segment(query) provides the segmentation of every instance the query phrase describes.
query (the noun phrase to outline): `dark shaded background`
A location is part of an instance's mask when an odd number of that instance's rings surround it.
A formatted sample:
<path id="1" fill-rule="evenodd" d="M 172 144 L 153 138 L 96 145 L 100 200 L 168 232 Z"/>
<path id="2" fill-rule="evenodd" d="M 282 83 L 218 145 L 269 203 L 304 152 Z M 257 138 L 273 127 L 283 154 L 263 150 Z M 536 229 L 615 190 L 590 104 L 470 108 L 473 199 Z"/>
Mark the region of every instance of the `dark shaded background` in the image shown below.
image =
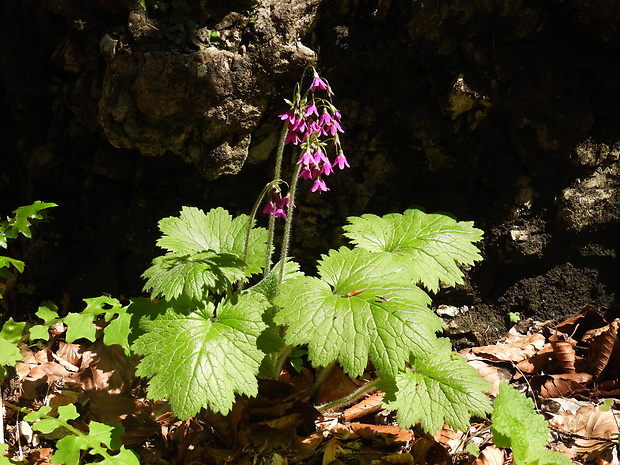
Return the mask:
<path id="1" fill-rule="evenodd" d="M 465 286 L 441 292 L 435 302 L 472 307 L 461 332 L 469 340 L 480 340 L 498 334 L 509 311 L 541 319 L 558 318 L 577 312 L 585 303 L 608 307 L 618 306 L 620 223 L 620 120 L 619 9 L 612 1 L 475 2 L 463 1 L 260 1 L 256 17 L 247 2 L 200 1 L 187 10 L 151 10 L 148 20 L 156 29 L 135 20 L 136 3 L 128 0 L 92 0 L 76 4 L 59 0 L 5 0 L 0 7 L 1 150 L 0 205 L 3 214 L 35 200 L 57 202 L 53 222 L 36 227 L 34 239 L 15 241 L 9 253 L 25 260 L 28 268 L 22 280 L 37 285 L 34 296 L 17 296 L 16 312 L 32 313 L 42 298 L 62 300 L 68 308 L 78 308 L 80 299 L 106 293 L 128 297 L 142 293 L 141 274 L 156 254 L 157 221 L 188 204 L 207 209 L 222 205 L 234 214 L 249 212 L 255 197 L 271 174 L 270 159 L 279 130 L 278 114 L 286 109 L 282 99 L 288 97 L 305 64 L 314 61 L 333 88 L 346 132 L 342 143 L 352 168 L 328 180 L 332 191 L 319 195 L 301 192 L 292 253 L 311 272 L 319 254 L 342 244 L 341 227 L 348 215 L 396 213 L 416 205 L 428 212 L 446 212 L 485 230 L 484 261 L 468 273 Z M 251 83 L 232 68 L 231 79 L 239 79 L 239 98 L 261 110 L 255 120 L 231 128 L 231 142 L 251 133 L 250 156 L 237 175 L 208 176 L 183 149 L 145 157 L 137 145 L 117 148 L 109 143 L 110 130 L 100 102 L 107 92 L 112 62 L 103 55 L 101 45 L 105 34 L 123 43 L 137 70 L 152 53 L 180 60 L 198 51 L 188 20 L 200 27 L 217 28 L 231 11 L 253 20 L 224 28 L 221 34 L 238 34 L 239 40 L 229 47 L 233 54 L 247 51 Z M 317 53 L 305 60 L 285 52 L 300 43 Z M 185 118 L 169 119 L 160 128 L 183 127 Z M 139 128 L 148 126 L 137 112 L 133 122 Z M 129 95 L 138 85 L 120 80 Z M 204 153 L 217 154 L 216 141 Z"/>

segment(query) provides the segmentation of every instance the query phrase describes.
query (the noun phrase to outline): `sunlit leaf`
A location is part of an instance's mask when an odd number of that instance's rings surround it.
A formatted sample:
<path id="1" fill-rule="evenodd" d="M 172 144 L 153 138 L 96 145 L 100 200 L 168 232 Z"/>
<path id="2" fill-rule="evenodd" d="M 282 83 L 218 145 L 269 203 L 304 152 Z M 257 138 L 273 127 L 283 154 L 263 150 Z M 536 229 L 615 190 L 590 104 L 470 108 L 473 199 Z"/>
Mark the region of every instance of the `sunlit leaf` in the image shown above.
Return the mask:
<path id="1" fill-rule="evenodd" d="M 490 410 L 491 404 L 486 392 L 491 388 L 491 384 L 479 377 L 477 370 L 467 364 L 464 357 L 451 353 L 450 341 L 438 339 L 436 348 L 425 355 L 414 359 L 411 367 L 393 378 L 384 376 L 378 387 L 385 392 L 384 403 L 388 410 L 397 410 L 398 424 L 402 427 L 410 427 L 418 423 L 427 432 L 434 433 L 440 429 L 444 422 L 455 428 L 466 432 L 471 416 L 485 416 Z"/>
<path id="2" fill-rule="evenodd" d="M 428 307 L 431 298 L 417 286 L 413 286 L 408 276 L 394 272 L 394 268 L 379 255 L 360 249 L 350 250 L 343 247 L 337 251 L 333 250 L 319 262 L 318 269 L 322 279 L 311 277 L 302 277 L 291 280 L 282 285 L 280 295 L 274 300 L 281 309 L 275 317 L 276 324 L 288 325 L 285 338 L 289 345 L 308 345 L 309 357 L 315 365 L 324 366 L 337 359 L 345 371 L 353 377 L 361 375 L 369 358 L 379 370 L 395 375 L 409 358 L 411 354 L 422 355 L 433 349 L 436 338 L 435 333 L 444 327 L 441 321 Z"/>
<path id="3" fill-rule="evenodd" d="M 257 347 L 257 338 L 266 327 L 262 319 L 262 314 L 268 307 L 267 299 L 256 293 L 246 291 L 220 303 L 214 310 L 212 303 L 205 309 L 187 314 L 177 312 L 171 307 L 166 313 L 144 323 L 146 332 L 131 347 L 144 356 L 137 368 L 137 375 L 149 377 L 149 396 L 156 399 L 168 398 L 175 413 L 182 418 L 193 416 L 203 407 L 225 414 L 230 410 L 236 393 L 254 396 L 257 392 L 256 375 L 264 355 Z"/>
<path id="4" fill-rule="evenodd" d="M 145 290 L 151 290 L 153 297 L 161 296 L 171 300 L 184 294 L 197 301 L 204 298 L 208 292 L 220 293 L 231 287 L 233 283 L 260 271 L 264 264 L 266 251 L 266 230 L 262 228 L 251 228 L 247 257 L 243 257 L 249 218 L 246 214 L 234 218 L 222 208 L 211 209 L 206 215 L 202 210 L 192 207 L 183 207 L 178 217 L 163 218 L 159 223 L 159 227 L 163 234 L 156 244 L 169 251 L 167 254 L 154 260 L 152 266 L 142 275 L 147 279 Z"/>
<path id="5" fill-rule="evenodd" d="M 401 272 L 407 274 L 414 283 L 420 282 L 428 289 L 435 292 L 439 290 L 439 283 L 442 282 L 449 286 L 461 283 L 463 274 L 458 265 L 471 265 L 482 258 L 473 243 L 481 240 L 483 232 L 473 227 L 473 222 L 458 222 L 447 216 L 439 214 L 427 214 L 419 210 L 411 209 L 402 214 L 388 214 L 382 217 L 369 214 L 348 218 L 350 225 L 344 226 L 345 234 L 356 246 L 372 252 L 388 252 L 396 266 L 402 268 Z"/>

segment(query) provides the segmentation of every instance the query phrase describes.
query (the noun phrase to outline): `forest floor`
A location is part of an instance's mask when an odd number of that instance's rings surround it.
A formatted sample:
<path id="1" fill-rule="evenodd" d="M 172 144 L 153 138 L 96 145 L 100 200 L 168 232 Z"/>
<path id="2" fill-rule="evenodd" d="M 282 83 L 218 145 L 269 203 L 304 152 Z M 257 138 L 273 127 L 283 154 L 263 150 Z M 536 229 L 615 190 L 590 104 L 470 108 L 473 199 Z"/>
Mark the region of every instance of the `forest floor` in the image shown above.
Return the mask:
<path id="1" fill-rule="evenodd" d="M 120 346 L 105 346 L 100 338 L 93 343 L 82 340 L 71 343 L 64 342 L 64 328 L 57 328 L 46 345 L 33 349 L 24 345 L 21 349 L 24 360 L 17 365 L 14 376 L 3 383 L 4 434 L 10 458 L 20 463 L 46 465 L 54 454 L 59 435 L 35 432 L 23 418 L 24 409 L 35 410 L 46 404 L 53 409 L 74 403 L 80 415 L 72 424 L 86 432 L 90 421 L 123 425 L 122 444 L 136 453 L 143 464 L 344 464 L 461 464 L 492 465 L 512 462 L 511 450 L 493 445 L 489 419 L 473 420 L 468 431 L 457 432 L 447 427 L 432 436 L 415 429 L 402 429 L 396 426 L 395 416 L 381 409 L 382 392 L 372 392 L 341 410 L 320 412 L 317 406 L 342 397 L 358 389 L 364 380 L 352 380 L 336 368 L 311 398 L 306 394 L 317 373 L 310 366 L 302 366 L 299 371 L 289 366 L 278 381 L 261 381 L 258 396 L 253 398 L 240 397 L 228 416 L 205 413 L 184 422 L 176 418 L 167 403 L 147 400 L 145 382 L 135 376 L 136 361 L 126 357 Z M 577 463 L 617 463 L 618 414 L 613 410 L 618 401 L 602 403 L 604 399 L 620 398 L 620 366 L 615 362 L 620 355 L 618 336 L 619 319 L 608 321 L 593 307 L 587 305 L 579 314 L 560 323 L 522 320 L 493 345 L 464 349 L 459 352 L 493 385 L 492 396 L 497 393 L 500 381 L 506 380 L 533 399 L 538 410 L 548 421 L 551 434 L 548 448 L 561 452 Z M 94 459 L 85 453 L 80 458 L 80 464 Z"/>

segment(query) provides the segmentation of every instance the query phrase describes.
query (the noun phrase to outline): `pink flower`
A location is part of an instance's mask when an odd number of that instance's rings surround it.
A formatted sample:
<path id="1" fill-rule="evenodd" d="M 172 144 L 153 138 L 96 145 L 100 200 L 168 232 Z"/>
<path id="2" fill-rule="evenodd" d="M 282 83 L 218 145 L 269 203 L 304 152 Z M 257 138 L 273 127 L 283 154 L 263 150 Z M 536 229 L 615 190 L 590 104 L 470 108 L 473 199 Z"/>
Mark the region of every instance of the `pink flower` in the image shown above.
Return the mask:
<path id="1" fill-rule="evenodd" d="M 297 163 L 298 164 L 306 166 L 309 166 L 310 164 L 314 164 L 314 159 L 313 155 L 309 148 L 309 150 L 304 153 Z"/>
<path id="2" fill-rule="evenodd" d="M 313 103 L 308 107 L 306 108 L 305 112 L 305 116 L 307 117 L 313 115 L 317 116 L 318 118 L 318 110 L 315 104 Z"/>
<path id="3" fill-rule="evenodd" d="M 275 215 L 276 209 L 275 204 L 271 201 L 270 201 L 266 203 L 264 209 L 263 208 L 263 213 L 269 215 Z"/>
<path id="4" fill-rule="evenodd" d="M 288 120 L 292 123 L 295 121 L 296 117 L 295 113 L 291 110 L 290 110 L 285 113 L 280 115 L 279 116 L 282 121 L 287 120 Z"/>
<path id="5" fill-rule="evenodd" d="M 333 165 L 328 161 L 327 161 L 323 163 L 320 173 L 325 175 L 327 176 L 332 173 L 334 172 L 333 169 Z"/>
<path id="6" fill-rule="evenodd" d="M 339 132 L 344 133 L 344 131 L 341 127 L 337 120 L 333 119 L 332 119 L 330 123 L 325 125 L 323 128 L 323 134 L 327 136 L 328 134 L 332 136 L 334 136 Z"/>
<path id="7" fill-rule="evenodd" d="M 291 131 L 298 132 L 300 133 L 305 131 L 307 126 L 306 121 L 301 119 L 298 119 L 293 122 L 289 124 L 289 130 Z"/>
<path id="8" fill-rule="evenodd" d="M 317 150 L 315 154 L 314 153 L 313 161 L 315 166 L 320 164 L 323 163 L 329 163 L 329 159 L 326 156 L 321 150 Z"/>
<path id="9" fill-rule="evenodd" d="M 317 190 L 320 192 L 324 192 L 329 191 L 329 189 L 321 178 L 317 178 L 314 183 L 311 189 L 311 192 L 316 192 Z"/>
<path id="10" fill-rule="evenodd" d="M 312 82 L 310 86 L 310 91 L 315 92 L 317 88 L 321 90 L 326 90 L 328 87 L 326 82 L 320 77 L 316 71 L 314 71 L 314 77 Z"/>
<path id="11" fill-rule="evenodd" d="M 346 165 L 346 167 L 350 167 L 347 160 L 342 151 L 341 149 L 338 155 L 334 161 L 334 165 L 338 165 L 338 167 L 342 170 Z"/>
<path id="12" fill-rule="evenodd" d="M 286 144 L 291 143 L 294 145 L 298 145 L 300 141 L 299 136 L 296 132 L 293 131 L 289 131 L 286 137 L 285 142 Z"/>
<path id="13" fill-rule="evenodd" d="M 332 122 L 332 118 L 331 115 L 326 111 L 328 110 L 324 110 L 320 118 L 319 123 L 322 126 L 326 124 L 330 124 Z"/>
<path id="14" fill-rule="evenodd" d="M 282 218 L 286 220 L 287 219 L 287 215 L 285 209 L 285 208 L 288 209 L 290 201 L 290 197 L 288 195 L 281 199 L 275 199 L 275 205 L 276 209 L 274 213 L 275 218 Z"/>
<path id="15" fill-rule="evenodd" d="M 312 136 L 314 134 L 320 134 L 322 130 L 320 125 L 315 121 L 312 121 L 308 126 L 306 131 L 306 135 L 308 136 Z"/>
<path id="16" fill-rule="evenodd" d="M 305 179 L 311 179 L 312 177 L 312 172 L 310 168 L 306 166 L 301 171 L 299 175 L 300 178 Z"/>
<path id="17" fill-rule="evenodd" d="M 283 199 L 280 192 L 278 187 L 274 187 L 271 194 L 271 197 L 263 209 L 263 213 L 279 218 L 287 219 L 287 215 L 286 211 L 289 207 L 290 201 L 290 196 L 286 195 Z"/>

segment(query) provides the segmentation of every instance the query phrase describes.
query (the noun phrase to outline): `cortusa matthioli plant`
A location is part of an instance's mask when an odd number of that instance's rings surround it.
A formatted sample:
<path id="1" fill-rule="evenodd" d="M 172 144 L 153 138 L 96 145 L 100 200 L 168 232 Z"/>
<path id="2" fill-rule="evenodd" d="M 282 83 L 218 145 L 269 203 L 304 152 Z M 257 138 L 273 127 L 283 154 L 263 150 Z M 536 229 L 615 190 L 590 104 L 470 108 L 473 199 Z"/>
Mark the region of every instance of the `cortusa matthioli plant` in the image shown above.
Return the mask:
<path id="1" fill-rule="evenodd" d="M 370 360 L 377 376 L 353 395 L 375 388 L 385 392 L 384 407 L 397 412 L 398 423 L 405 428 L 418 423 L 425 431 L 434 432 L 445 422 L 457 429 L 466 429 L 471 416 L 484 416 L 490 411 L 489 386 L 463 358 L 453 352 L 449 340 L 436 336 L 444 325 L 429 307 L 431 299 L 428 293 L 438 291 L 440 283 L 451 286 L 462 282 L 461 265 L 471 265 L 481 258 L 475 244 L 483 235 L 471 222 L 458 222 L 447 216 L 413 209 L 380 217 L 370 214 L 349 218 L 343 230 L 353 246 L 330 251 L 317 262 L 318 276 L 306 276 L 288 255 L 297 191 L 306 181 L 316 196 L 329 190 L 327 179 L 350 166 L 341 148 L 341 114 L 332 102 L 333 93 L 326 79 L 309 66 L 296 88 L 288 110 L 281 115 L 284 125 L 277 152 L 274 176 L 261 192 L 250 215 L 232 216 L 220 207 L 206 212 L 194 207 L 183 207 L 179 215 L 162 219 L 159 224 L 162 235 L 156 244 L 166 250 L 144 274 L 152 299 L 134 299 L 128 309 L 129 314 L 140 315 L 140 333 L 130 348 L 142 356 L 136 374 L 149 378 L 148 394 L 153 399 L 169 398 L 173 411 L 183 419 L 196 415 L 203 408 L 226 415 L 231 409 L 237 394 L 256 396 L 259 378 L 276 378 L 295 349 L 307 347 L 307 358 L 314 367 L 324 367 L 315 383 L 323 381 L 336 363 L 353 379 L 362 375 Z M 282 180 L 283 153 L 288 145 L 298 152 L 290 182 Z M 282 246 L 275 261 L 274 240 L 276 221 L 284 221 Z M 254 225 L 260 208 L 269 218 L 267 229 Z M 302 87 L 309 72 L 310 86 Z M 337 401 L 321 409 L 337 407 Z"/>

